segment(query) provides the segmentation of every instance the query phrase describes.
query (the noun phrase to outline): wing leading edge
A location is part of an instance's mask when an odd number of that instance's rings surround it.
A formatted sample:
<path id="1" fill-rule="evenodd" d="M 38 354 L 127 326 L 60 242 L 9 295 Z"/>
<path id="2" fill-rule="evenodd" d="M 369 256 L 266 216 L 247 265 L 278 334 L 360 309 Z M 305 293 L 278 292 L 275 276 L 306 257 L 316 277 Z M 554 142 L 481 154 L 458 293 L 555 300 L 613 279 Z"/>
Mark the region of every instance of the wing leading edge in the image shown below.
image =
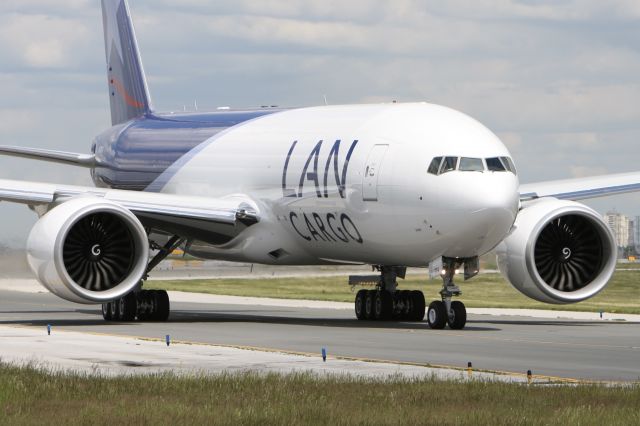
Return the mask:
<path id="1" fill-rule="evenodd" d="M 175 234 L 188 239 L 195 239 L 215 244 L 221 244 L 230 240 L 247 227 L 259 222 L 259 213 L 257 207 L 249 200 L 235 197 L 226 199 L 216 198 L 184 196 L 172 194 L 154 193 L 75 186 L 8 180 L 0 180 L 0 201 L 4 201 L 28 205 L 39 212 L 75 197 L 90 196 L 104 199 L 115 202 L 132 211 L 140 220 L 144 226 L 160 232 Z"/>
<path id="2" fill-rule="evenodd" d="M 0 146 L 0 155 L 4 155 L 37 160 L 64 164 L 85 167 L 94 167 L 96 164 L 95 155 L 91 154 L 84 154 L 61 151 L 35 148 L 28 148 L 16 146 Z"/>
<path id="3" fill-rule="evenodd" d="M 640 191 L 640 172 L 617 174 L 541 182 L 538 183 L 526 184 L 520 186 L 520 197 L 521 201 L 526 201 L 538 198 L 547 197 L 575 201 L 595 198 Z"/>

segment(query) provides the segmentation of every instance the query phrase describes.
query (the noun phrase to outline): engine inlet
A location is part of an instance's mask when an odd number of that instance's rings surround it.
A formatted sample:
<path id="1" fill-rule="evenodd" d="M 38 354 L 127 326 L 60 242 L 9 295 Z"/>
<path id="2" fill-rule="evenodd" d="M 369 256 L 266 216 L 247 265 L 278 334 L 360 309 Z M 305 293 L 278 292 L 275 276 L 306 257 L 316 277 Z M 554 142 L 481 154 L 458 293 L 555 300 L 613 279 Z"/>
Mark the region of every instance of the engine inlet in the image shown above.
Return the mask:
<path id="1" fill-rule="evenodd" d="M 86 290 L 95 291 L 105 291 L 115 287 L 121 283 L 127 278 L 135 264 L 135 246 L 134 239 L 125 221 L 114 214 L 105 212 L 100 212 L 83 217 L 70 228 L 63 246 L 63 261 L 67 272 L 73 281 Z"/>
<path id="2" fill-rule="evenodd" d="M 586 218 L 580 215 L 565 215 L 554 219 L 545 226 L 536 242 L 534 255 L 536 268 L 541 278 L 551 287 L 559 291 L 572 292 L 584 288 L 596 279 L 602 270 L 603 254 L 603 242 L 600 234 L 593 224 Z"/>

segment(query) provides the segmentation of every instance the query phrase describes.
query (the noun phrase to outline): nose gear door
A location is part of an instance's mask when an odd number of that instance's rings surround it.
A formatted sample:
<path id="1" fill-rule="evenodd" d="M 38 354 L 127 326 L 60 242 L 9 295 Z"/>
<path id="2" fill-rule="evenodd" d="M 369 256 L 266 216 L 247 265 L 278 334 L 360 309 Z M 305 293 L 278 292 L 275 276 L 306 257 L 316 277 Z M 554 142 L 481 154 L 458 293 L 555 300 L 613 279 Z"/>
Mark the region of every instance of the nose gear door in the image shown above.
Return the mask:
<path id="1" fill-rule="evenodd" d="M 365 169 L 363 177 L 363 201 L 378 201 L 378 192 L 377 190 L 379 175 L 384 157 L 388 149 L 388 145 L 376 145 L 372 148 L 365 165 Z"/>

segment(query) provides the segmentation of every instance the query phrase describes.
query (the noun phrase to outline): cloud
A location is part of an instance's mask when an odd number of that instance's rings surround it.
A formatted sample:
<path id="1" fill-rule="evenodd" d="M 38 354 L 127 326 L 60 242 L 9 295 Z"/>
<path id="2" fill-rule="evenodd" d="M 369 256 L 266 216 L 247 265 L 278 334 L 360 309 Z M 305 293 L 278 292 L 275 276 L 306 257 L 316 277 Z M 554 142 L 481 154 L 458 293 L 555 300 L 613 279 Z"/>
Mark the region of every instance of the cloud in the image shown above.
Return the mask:
<path id="1" fill-rule="evenodd" d="M 99 2 L 91 0 L 66 0 L 63 2 L 53 2 L 49 0 L 4 0 L 0 6 L 0 14 L 19 13 L 29 13 L 55 15 L 63 15 L 68 16 L 71 14 L 85 13 L 96 7 L 100 7 Z"/>
<path id="2" fill-rule="evenodd" d="M 562 149 L 589 151 L 594 151 L 602 147 L 602 142 L 600 139 L 598 134 L 593 132 L 578 132 L 576 133 L 562 133 L 554 135 L 550 138 L 549 142 L 555 146 L 562 146 Z"/>
<path id="3" fill-rule="evenodd" d="M 17 64 L 32 68 L 61 68 L 75 65 L 76 61 L 74 53 L 86 46 L 89 30 L 87 26 L 72 19 L 54 17 L 43 15 L 27 15 L 10 13 L 5 15 L 0 15 L 0 43 L 5 60 L 13 61 Z"/>
<path id="4" fill-rule="evenodd" d="M 453 0 L 444 2 L 349 0 L 219 0 L 129 0 L 155 105 L 162 110 L 179 110 L 197 100 L 202 109 L 226 105 L 241 107 L 269 104 L 296 106 L 321 104 L 325 94 L 331 104 L 388 101 L 428 101 L 454 107 L 480 120 L 500 136 L 513 154 L 523 182 L 638 169 L 637 160 L 640 156 L 640 77 L 640 3 L 636 0 L 540 0 Z M 0 142 L 86 152 L 92 137 L 108 125 L 109 112 L 104 71 L 101 8 L 96 0 L 4 0 L 0 5 Z M 78 181 L 87 175 L 61 167 L 0 160 L 4 177 Z M 640 212 L 639 197 L 620 197 L 620 211 Z"/>
<path id="5" fill-rule="evenodd" d="M 599 167 L 593 168 L 594 167 L 576 166 L 570 166 L 571 176 L 576 178 L 587 177 L 591 176 L 604 175 L 609 173 L 608 169 L 603 167 Z"/>
<path id="6" fill-rule="evenodd" d="M 500 139 L 507 147 L 510 150 L 518 149 L 523 143 L 523 139 L 521 134 L 517 133 L 509 132 L 499 132 L 497 135 Z"/>
<path id="7" fill-rule="evenodd" d="M 628 20 L 640 18 L 640 7 L 635 0 L 613 0 L 605 2 L 594 0 L 455 0 L 445 2 L 435 2 L 429 6 L 434 10 L 454 16 L 464 16 L 468 18 L 499 20 L 528 19 L 558 21 L 589 21 L 605 19 Z"/>
<path id="8" fill-rule="evenodd" d="M 0 121 L 0 134 L 8 134 L 12 132 L 20 131 L 35 121 L 35 114 L 31 109 L 0 108 L 0 117 L 3 117 Z"/>
<path id="9" fill-rule="evenodd" d="M 258 2 L 251 0 L 223 0 L 212 2 L 205 0 L 184 0 L 179 3 L 169 0 L 154 0 L 152 4 L 147 1 L 147 5 L 153 4 L 156 10 L 184 11 L 194 11 L 212 16 L 230 14 L 263 16 L 285 18 L 301 18 L 305 20 L 325 20 L 351 22 L 361 22 L 401 21 L 406 23 L 407 18 L 415 16 L 416 12 L 426 10 L 422 2 L 414 0 L 397 0 L 393 2 L 373 2 L 369 0 L 353 0 L 347 1 L 335 0 L 265 0 Z"/>

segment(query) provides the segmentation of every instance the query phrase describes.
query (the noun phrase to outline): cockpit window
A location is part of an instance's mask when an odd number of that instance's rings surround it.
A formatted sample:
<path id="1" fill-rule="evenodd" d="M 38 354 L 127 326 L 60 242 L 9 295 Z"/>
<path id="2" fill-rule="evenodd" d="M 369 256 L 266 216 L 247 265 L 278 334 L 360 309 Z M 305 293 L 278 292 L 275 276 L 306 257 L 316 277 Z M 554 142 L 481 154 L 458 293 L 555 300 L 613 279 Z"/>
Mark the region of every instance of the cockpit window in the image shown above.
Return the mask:
<path id="1" fill-rule="evenodd" d="M 513 174 L 517 174 L 515 166 L 511 158 L 507 157 L 500 157 L 504 165 L 507 169 L 509 171 L 513 173 Z"/>
<path id="2" fill-rule="evenodd" d="M 480 158 L 447 156 L 445 157 L 440 156 L 432 159 L 428 168 L 428 173 L 438 175 L 457 170 L 462 171 L 483 171 L 488 170 L 494 172 L 511 172 L 517 174 L 513 161 L 508 157 L 493 157 L 484 159 Z"/>
<path id="3" fill-rule="evenodd" d="M 439 172 L 439 174 L 441 174 L 456 170 L 458 159 L 457 157 L 444 157 L 444 159 L 441 165 Z"/>
<path id="4" fill-rule="evenodd" d="M 493 158 L 487 158 L 486 161 L 487 167 L 489 171 L 499 172 L 503 171 L 507 171 L 507 168 L 500 159 L 500 158 L 495 157 Z"/>
<path id="5" fill-rule="evenodd" d="M 462 157 L 460 160 L 459 171 L 484 171 L 484 164 L 481 158 L 474 158 Z"/>
<path id="6" fill-rule="evenodd" d="M 442 161 L 442 157 L 435 157 L 430 164 L 427 172 L 432 174 L 437 175 Z"/>

